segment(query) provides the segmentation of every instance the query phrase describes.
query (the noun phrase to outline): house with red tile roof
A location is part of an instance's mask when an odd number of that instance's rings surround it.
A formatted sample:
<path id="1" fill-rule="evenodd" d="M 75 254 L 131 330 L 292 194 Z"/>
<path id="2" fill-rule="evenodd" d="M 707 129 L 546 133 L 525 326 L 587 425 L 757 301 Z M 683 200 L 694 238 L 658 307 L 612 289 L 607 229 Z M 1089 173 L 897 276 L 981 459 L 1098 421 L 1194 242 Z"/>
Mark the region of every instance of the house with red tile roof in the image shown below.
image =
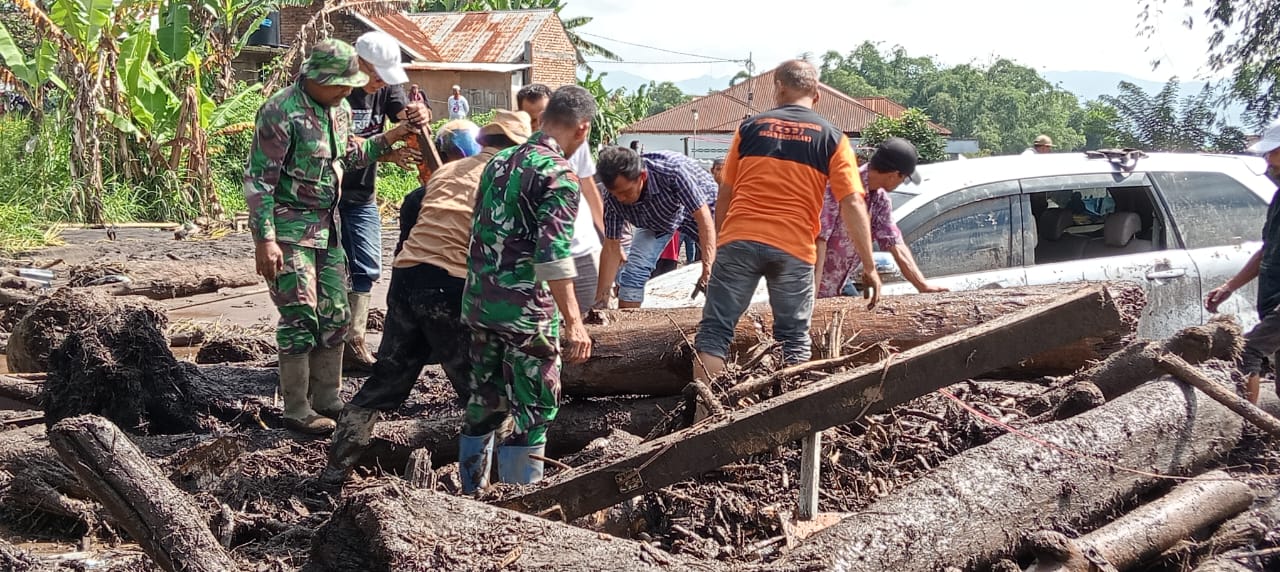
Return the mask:
<path id="1" fill-rule="evenodd" d="M 700 97 L 634 123 L 622 131 L 617 144 L 626 146 L 637 140 L 645 150 L 673 150 L 703 160 L 719 158 L 726 154 L 734 132 L 744 119 L 774 107 L 775 89 L 772 70 L 742 81 L 724 90 Z M 853 98 L 825 84 L 819 84 L 820 97 L 814 109 L 850 137 L 856 144 L 861 138 L 861 132 L 881 116 L 900 117 L 907 108 L 885 97 Z M 948 140 L 948 152 L 952 154 L 978 152 L 976 141 L 951 140 L 951 130 L 931 122 L 932 129 Z"/>
<path id="2" fill-rule="evenodd" d="M 553 88 L 576 82 L 577 54 L 558 15 L 550 9 L 508 11 L 407 13 L 397 12 L 377 16 L 353 10 L 335 13 L 329 18 L 333 36 L 351 42 L 368 31 L 379 30 L 387 33 L 398 41 L 410 80 L 424 90 L 435 117 L 446 117 L 445 102 L 453 85 L 459 85 L 470 103 L 473 114 L 497 108 L 506 109 L 514 107 L 516 90 L 530 83 L 543 83 Z M 323 1 L 317 0 L 310 5 L 282 7 L 277 21 L 280 41 L 287 43 L 297 37 L 300 29 L 322 8 Z"/>

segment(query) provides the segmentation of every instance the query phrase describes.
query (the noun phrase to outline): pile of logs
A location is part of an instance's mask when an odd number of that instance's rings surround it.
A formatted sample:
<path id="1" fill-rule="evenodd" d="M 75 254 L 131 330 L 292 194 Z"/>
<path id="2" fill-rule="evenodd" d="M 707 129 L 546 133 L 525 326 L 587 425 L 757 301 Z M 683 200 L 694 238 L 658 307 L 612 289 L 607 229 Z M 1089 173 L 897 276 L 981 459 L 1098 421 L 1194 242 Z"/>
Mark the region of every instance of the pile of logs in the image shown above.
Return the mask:
<path id="1" fill-rule="evenodd" d="M 1136 286 L 1118 284 L 1061 286 L 889 298 L 872 314 L 855 299 L 820 303 L 814 331 L 835 320 L 861 345 L 800 368 L 772 371 L 768 311 L 755 307 L 739 328 L 732 355 L 742 376 L 696 392 L 687 391 L 695 313 L 682 311 L 605 312 L 591 329 L 598 353 L 591 361 L 565 370 L 566 403 L 549 436 L 549 478 L 536 486 L 492 489 L 476 500 L 441 492 L 456 454 L 457 413 L 381 422 L 365 461 L 366 467 L 407 468 L 407 477 L 372 477 L 343 491 L 320 526 L 302 533 L 286 525 L 280 533 L 311 538 L 310 551 L 293 564 L 314 571 L 362 569 L 559 570 L 938 570 L 985 569 L 1047 571 L 1123 570 L 1161 558 L 1194 558 L 1204 570 L 1260 569 L 1273 556 L 1280 505 L 1276 482 L 1218 469 L 1241 441 L 1280 437 L 1279 402 L 1269 386 L 1260 408 L 1238 398 L 1228 362 L 1240 351 L 1239 328 L 1229 322 L 1212 322 L 1157 342 L 1133 338 L 1141 297 Z M 1003 435 L 932 466 L 927 477 L 907 482 L 815 533 L 787 539 L 773 561 L 753 563 L 664 550 L 649 539 L 618 538 L 576 526 L 656 491 L 775 451 L 828 429 L 863 430 L 868 417 L 897 410 L 908 402 L 991 372 L 1027 379 L 1061 373 L 1032 403 L 1034 420 L 999 419 L 943 391 L 976 420 Z M 37 467 L 58 481 L 51 500 L 94 499 L 62 506 L 63 514 L 122 530 L 165 570 L 246 570 L 221 528 L 245 519 L 239 508 L 179 489 L 201 480 L 200 473 L 237 465 L 247 446 L 219 436 L 156 463 L 138 447 L 147 443 L 100 416 L 62 418 L 44 434 L 41 427 L 0 430 L 0 442 L 26 432 L 8 456 L 0 452 L 0 472 L 17 457 L 42 458 Z M 42 377 L 0 378 L 0 396 L 38 405 Z M 211 402 L 196 408 L 234 423 L 233 408 Z M 681 409 L 709 414 L 691 424 L 671 413 Z M 28 558 L 0 546 L 0 563 Z M 276 417 L 241 418 L 242 431 Z M 607 435 L 610 441 L 576 457 L 570 455 Z M 244 384 L 240 400 L 269 388 Z M 310 514 L 293 496 L 293 511 Z"/>

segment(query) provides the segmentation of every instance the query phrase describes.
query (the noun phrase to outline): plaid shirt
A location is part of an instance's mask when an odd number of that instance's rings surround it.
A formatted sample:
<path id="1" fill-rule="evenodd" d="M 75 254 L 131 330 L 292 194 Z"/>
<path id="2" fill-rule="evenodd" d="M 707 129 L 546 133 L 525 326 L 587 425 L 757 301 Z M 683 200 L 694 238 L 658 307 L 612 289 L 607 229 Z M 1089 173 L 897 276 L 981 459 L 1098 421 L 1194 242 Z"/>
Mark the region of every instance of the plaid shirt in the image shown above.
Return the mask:
<path id="1" fill-rule="evenodd" d="M 610 239 L 621 239 L 626 223 L 662 234 L 671 233 L 678 230 L 697 239 L 699 231 L 692 214 L 706 204 L 713 212 L 718 187 L 712 175 L 693 160 L 683 155 L 668 151 L 654 151 L 642 155 L 643 164 L 648 174 L 648 179 L 636 203 L 628 205 L 620 203 L 611 193 L 606 193 L 604 199 L 604 218 L 606 237 Z"/>

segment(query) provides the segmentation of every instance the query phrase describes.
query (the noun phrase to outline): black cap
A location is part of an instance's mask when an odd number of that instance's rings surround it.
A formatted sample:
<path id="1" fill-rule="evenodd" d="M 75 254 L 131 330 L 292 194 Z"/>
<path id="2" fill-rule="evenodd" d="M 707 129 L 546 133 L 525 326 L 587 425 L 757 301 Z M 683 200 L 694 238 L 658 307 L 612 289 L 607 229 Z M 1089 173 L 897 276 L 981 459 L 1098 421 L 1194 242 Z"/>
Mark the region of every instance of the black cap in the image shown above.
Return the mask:
<path id="1" fill-rule="evenodd" d="M 871 157 L 869 164 L 872 169 L 881 172 L 898 172 L 904 174 L 912 183 L 919 184 L 922 180 L 916 169 L 918 162 L 918 153 L 914 145 L 906 139 L 894 137 L 885 140 L 877 146 L 875 154 Z"/>

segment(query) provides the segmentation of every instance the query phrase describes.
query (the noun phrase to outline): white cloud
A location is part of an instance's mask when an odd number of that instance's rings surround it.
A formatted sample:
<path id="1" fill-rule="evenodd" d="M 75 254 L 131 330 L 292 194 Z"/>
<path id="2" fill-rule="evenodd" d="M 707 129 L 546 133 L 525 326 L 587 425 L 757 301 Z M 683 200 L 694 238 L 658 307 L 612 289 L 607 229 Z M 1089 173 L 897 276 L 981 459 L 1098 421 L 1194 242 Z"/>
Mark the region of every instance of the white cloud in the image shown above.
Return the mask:
<path id="1" fill-rule="evenodd" d="M 613 39 L 720 58 L 743 59 L 751 53 L 759 71 L 807 51 L 819 56 L 829 50 L 848 52 L 866 40 L 905 47 L 911 55 L 933 55 L 946 64 L 985 62 L 1002 56 L 1043 71 L 1113 71 L 1161 81 L 1175 74 L 1188 81 L 1204 74 L 1208 33 L 1204 26 L 1189 31 L 1181 24 L 1187 15 L 1180 2 L 1170 1 L 1159 23 L 1159 33 L 1151 38 L 1139 37 L 1139 0 L 896 0 L 864 1 L 778 0 L 707 1 L 685 0 L 581 0 L 567 3 L 565 16 L 587 15 L 595 18 L 582 31 Z M 600 71 L 621 70 L 657 80 L 681 80 L 705 75 L 730 76 L 742 68 L 735 63 L 687 65 L 593 64 Z M 633 62 L 686 61 L 690 58 L 588 37 Z M 1151 62 L 1158 58 L 1164 62 L 1153 72 Z"/>

